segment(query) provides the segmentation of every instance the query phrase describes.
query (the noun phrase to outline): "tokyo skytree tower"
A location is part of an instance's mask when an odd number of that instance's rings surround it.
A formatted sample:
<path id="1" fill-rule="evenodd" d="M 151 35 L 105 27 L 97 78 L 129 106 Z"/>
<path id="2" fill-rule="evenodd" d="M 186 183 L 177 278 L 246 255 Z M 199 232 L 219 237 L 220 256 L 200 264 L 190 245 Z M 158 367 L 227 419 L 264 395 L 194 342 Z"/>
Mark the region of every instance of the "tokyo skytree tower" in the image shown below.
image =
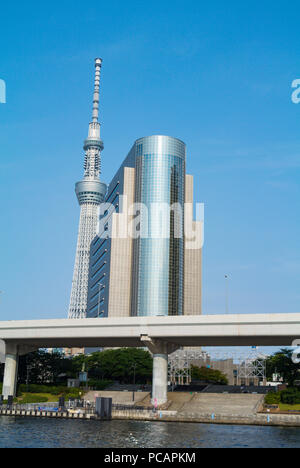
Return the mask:
<path id="1" fill-rule="evenodd" d="M 96 235 L 99 218 L 99 207 L 104 198 L 107 188 L 106 184 L 100 182 L 101 156 L 101 152 L 104 147 L 103 143 L 100 137 L 100 123 L 98 122 L 99 108 L 99 97 L 100 75 L 102 59 L 98 58 L 95 61 L 95 81 L 93 99 L 92 121 L 89 125 L 88 137 L 84 142 L 85 159 L 84 164 L 84 176 L 82 180 L 76 183 L 75 190 L 80 207 L 80 219 L 75 262 L 72 285 L 69 309 L 68 318 L 85 318 L 87 311 L 88 284 L 89 276 L 90 248 L 92 241 Z"/>

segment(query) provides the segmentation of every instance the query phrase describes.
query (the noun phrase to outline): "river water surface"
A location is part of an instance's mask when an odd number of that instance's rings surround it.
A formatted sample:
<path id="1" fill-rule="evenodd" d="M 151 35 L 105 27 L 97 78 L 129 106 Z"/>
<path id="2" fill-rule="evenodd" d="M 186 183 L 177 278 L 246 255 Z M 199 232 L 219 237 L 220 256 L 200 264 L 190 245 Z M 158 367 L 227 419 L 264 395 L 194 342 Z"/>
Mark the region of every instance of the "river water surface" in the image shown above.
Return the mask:
<path id="1" fill-rule="evenodd" d="M 12 448 L 23 447 L 29 448 L 50 447 L 61 447 L 70 448 L 74 447 L 134 448 L 201 448 L 236 447 L 295 448 L 300 447 L 300 428 L 213 425 L 196 423 L 176 423 L 132 421 L 94 421 L 58 420 L 0 416 L 0 448 L 8 447 Z"/>

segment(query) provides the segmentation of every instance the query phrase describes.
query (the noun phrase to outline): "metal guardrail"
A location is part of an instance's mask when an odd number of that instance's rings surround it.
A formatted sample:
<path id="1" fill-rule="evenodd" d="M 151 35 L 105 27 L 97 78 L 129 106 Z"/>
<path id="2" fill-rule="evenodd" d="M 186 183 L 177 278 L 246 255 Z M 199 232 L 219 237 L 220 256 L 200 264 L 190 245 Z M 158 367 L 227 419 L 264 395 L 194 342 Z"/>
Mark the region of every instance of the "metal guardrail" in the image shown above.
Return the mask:
<path id="1" fill-rule="evenodd" d="M 95 406 L 95 402 L 88 402 L 84 400 L 70 400 L 65 402 L 63 406 L 59 406 L 59 402 L 47 402 L 33 403 L 21 404 L 15 403 L 12 405 L 8 405 L 7 403 L 0 405 L 0 409 L 6 409 L 15 411 L 49 411 L 53 412 L 68 411 L 72 411 L 79 412 L 92 415 L 96 413 Z M 112 404 L 112 410 L 131 411 L 151 411 L 156 412 L 156 409 L 151 406 L 147 406 L 116 404 Z"/>
<path id="2" fill-rule="evenodd" d="M 0 405 L 0 409 L 19 410 L 23 411 L 29 410 L 36 411 L 34 410 L 39 410 L 39 408 L 47 408 L 48 411 L 52 411 L 56 409 L 58 409 L 58 402 L 44 402 L 42 403 L 37 403 L 19 404 L 15 404 L 11 405 L 5 404 Z"/>

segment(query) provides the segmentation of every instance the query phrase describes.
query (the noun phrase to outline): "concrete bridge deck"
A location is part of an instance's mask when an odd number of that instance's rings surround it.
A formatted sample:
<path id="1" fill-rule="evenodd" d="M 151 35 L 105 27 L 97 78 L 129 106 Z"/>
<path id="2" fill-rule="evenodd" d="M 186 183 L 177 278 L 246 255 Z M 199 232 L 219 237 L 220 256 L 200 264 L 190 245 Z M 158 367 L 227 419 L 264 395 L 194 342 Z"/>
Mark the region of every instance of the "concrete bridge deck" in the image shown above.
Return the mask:
<path id="1" fill-rule="evenodd" d="M 96 347 L 100 346 L 119 347 L 141 346 L 141 336 L 148 336 L 154 339 L 181 346 L 290 346 L 295 339 L 300 339 L 300 313 L 292 314 L 254 314 L 220 315 L 178 316 L 98 318 L 94 319 L 63 319 L 19 321 L 6 321 L 0 322 L 0 339 L 20 345 L 28 345 L 35 348 L 46 347 Z"/>

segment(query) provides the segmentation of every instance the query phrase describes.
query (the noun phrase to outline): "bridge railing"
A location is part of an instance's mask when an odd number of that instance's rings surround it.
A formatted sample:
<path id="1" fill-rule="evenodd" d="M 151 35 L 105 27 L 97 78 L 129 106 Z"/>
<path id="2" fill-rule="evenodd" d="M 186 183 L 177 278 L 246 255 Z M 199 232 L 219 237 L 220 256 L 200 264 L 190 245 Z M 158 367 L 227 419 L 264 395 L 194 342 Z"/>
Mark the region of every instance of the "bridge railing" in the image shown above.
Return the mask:
<path id="1" fill-rule="evenodd" d="M 95 402 L 90 402 L 83 400 L 71 400 L 64 402 L 63 406 L 60 406 L 59 402 L 51 402 L 29 403 L 14 403 L 11 405 L 4 403 L 0 404 L 0 409 L 6 409 L 20 411 L 42 411 L 61 412 L 66 411 L 71 412 L 75 412 L 87 414 L 95 414 L 96 410 L 95 406 Z M 112 410 L 141 411 L 149 411 L 154 410 L 152 406 L 131 405 L 119 404 L 112 404 Z"/>

